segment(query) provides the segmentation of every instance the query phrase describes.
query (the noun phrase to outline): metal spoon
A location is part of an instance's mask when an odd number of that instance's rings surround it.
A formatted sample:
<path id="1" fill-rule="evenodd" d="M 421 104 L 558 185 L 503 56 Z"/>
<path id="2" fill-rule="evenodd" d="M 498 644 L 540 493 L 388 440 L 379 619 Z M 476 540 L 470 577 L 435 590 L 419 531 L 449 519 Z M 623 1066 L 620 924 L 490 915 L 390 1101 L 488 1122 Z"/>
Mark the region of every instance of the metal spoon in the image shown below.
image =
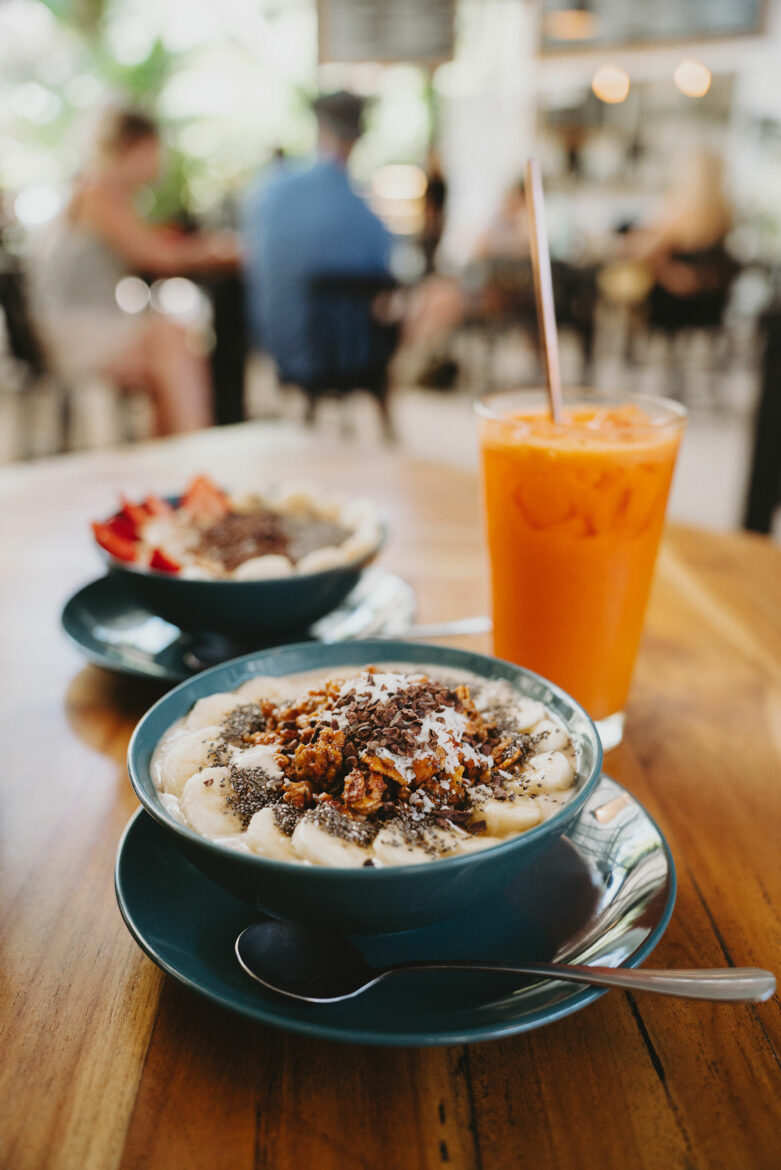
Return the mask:
<path id="1" fill-rule="evenodd" d="M 243 931 L 236 940 L 235 949 L 239 963 L 250 976 L 273 991 L 311 1003 L 337 1002 L 357 996 L 387 976 L 399 971 L 455 969 L 533 975 L 592 985 L 651 991 L 674 996 L 712 1000 L 766 1001 L 774 994 L 776 982 L 771 972 L 756 968 L 736 968 L 705 970 L 652 970 L 583 966 L 559 963 L 509 962 L 486 960 L 434 960 L 396 963 L 380 968 L 372 967 L 351 940 L 337 934 L 305 928 L 274 920 L 268 920 L 253 925 Z"/>

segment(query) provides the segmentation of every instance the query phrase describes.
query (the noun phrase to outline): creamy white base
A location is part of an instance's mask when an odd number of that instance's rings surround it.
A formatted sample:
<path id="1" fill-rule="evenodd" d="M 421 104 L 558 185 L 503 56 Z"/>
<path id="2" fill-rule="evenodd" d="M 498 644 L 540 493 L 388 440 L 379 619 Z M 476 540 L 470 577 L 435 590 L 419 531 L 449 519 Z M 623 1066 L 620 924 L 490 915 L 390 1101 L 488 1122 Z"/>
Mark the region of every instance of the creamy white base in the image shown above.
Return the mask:
<path id="1" fill-rule="evenodd" d="M 368 847 L 332 835 L 311 819 L 303 818 L 289 837 L 277 826 L 271 806 L 256 812 L 245 830 L 238 816 L 223 805 L 228 769 L 209 767 L 209 748 L 218 741 L 221 722 L 234 707 L 265 698 L 278 701 L 303 693 L 327 680 L 355 678 L 364 668 L 324 672 L 310 672 L 279 678 L 258 676 L 245 683 L 234 692 L 213 694 L 197 701 L 189 713 L 170 728 L 155 749 L 151 772 L 163 806 L 176 820 L 204 836 L 230 848 L 276 860 L 337 867 L 361 867 L 370 859 L 376 867 L 421 863 L 488 848 L 538 825 L 555 813 L 574 793 L 578 768 L 577 751 L 561 721 L 541 703 L 519 695 L 506 681 L 487 683 L 478 676 L 421 665 L 397 664 L 383 666 L 384 671 L 426 676 L 451 686 L 462 683 L 479 688 L 473 698 L 478 709 L 485 710 L 498 703 L 508 710 L 514 729 L 546 736 L 523 767 L 520 778 L 508 786 L 510 797 L 501 801 L 486 793 L 475 807 L 473 820 L 487 822 L 486 832 L 474 836 L 458 826 L 429 829 L 429 839 L 448 850 L 431 855 L 419 844 L 410 844 L 393 825 L 383 827 Z M 281 776 L 273 745 L 259 745 L 232 749 L 231 763 L 248 768 L 262 766 L 270 776 Z M 417 805 L 426 813 L 425 796 Z"/>

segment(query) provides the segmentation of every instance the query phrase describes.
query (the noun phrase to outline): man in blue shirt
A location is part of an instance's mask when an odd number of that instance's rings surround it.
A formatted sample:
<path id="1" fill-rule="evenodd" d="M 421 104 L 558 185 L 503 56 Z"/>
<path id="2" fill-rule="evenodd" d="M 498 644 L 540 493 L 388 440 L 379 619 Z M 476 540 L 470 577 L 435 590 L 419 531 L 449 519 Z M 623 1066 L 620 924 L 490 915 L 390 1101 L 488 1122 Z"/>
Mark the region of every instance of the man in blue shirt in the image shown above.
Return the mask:
<path id="1" fill-rule="evenodd" d="M 243 210 L 245 255 L 250 324 L 255 344 L 273 356 L 284 380 L 305 383 L 316 374 L 314 356 L 309 349 L 310 283 L 314 277 L 331 275 L 387 276 L 392 237 L 376 215 L 352 188 L 347 171 L 348 158 L 361 133 L 363 101 L 353 94 L 343 91 L 318 98 L 313 105 L 318 121 L 318 156 L 314 163 L 302 169 L 284 168 L 250 192 Z"/>

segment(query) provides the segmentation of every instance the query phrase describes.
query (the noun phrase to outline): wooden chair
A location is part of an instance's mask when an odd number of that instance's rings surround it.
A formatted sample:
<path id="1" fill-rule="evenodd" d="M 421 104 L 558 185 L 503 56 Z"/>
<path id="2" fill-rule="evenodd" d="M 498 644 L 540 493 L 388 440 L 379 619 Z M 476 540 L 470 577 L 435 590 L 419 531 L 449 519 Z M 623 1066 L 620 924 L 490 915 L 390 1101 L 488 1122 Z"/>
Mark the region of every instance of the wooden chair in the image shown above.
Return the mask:
<path id="1" fill-rule="evenodd" d="M 658 282 L 650 289 L 646 309 L 646 332 L 664 338 L 667 358 L 668 391 L 673 397 L 685 398 L 686 387 L 677 339 L 698 334 L 707 338 L 712 353 L 711 362 L 714 374 L 724 369 L 729 359 L 729 335 L 725 328 L 725 314 L 734 282 L 740 271 L 740 266 L 722 245 L 696 252 L 679 254 L 672 258 L 691 271 L 698 283 L 698 291 L 688 294 L 676 295 Z M 720 385 L 714 377 L 713 406 L 721 405 Z"/>
<path id="2" fill-rule="evenodd" d="M 524 258 L 496 257 L 476 266 L 476 278 L 483 282 L 474 309 L 465 323 L 467 331 L 478 333 L 484 344 L 484 360 L 479 379 L 485 386 L 493 386 L 496 352 L 499 343 L 511 330 L 518 330 L 527 336 L 534 347 L 541 366 L 542 360 L 531 261 Z M 581 383 L 588 386 L 592 372 L 597 298 L 596 271 L 595 266 L 578 266 L 554 260 L 551 266 L 557 322 L 560 330 L 574 333 L 581 353 Z"/>
<path id="3" fill-rule="evenodd" d="M 20 452 L 22 459 L 32 454 L 31 436 L 32 430 L 31 395 L 49 375 L 45 352 L 36 331 L 29 311 L 24 274 L 16 258 L 4 250 L 0 250 L 0 310 L 5 328 L 8 353 L 18 376 L 15 380 L 22 395 L 22 410 Z M 68 405 L 58 393 L 58 430 L 62 432 Z"/>

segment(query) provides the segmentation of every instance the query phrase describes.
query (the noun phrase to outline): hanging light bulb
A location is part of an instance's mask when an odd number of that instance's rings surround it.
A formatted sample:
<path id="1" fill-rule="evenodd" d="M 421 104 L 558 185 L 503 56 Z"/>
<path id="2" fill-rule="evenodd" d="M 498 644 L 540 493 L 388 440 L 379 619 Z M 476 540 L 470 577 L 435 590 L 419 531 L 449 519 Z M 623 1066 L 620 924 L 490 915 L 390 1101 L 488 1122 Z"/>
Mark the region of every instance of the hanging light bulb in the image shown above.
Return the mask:
<path id="1" fill-rule="evenodd" d="M 628 73 L 619 67 L 610 65 L 605 65 L 596 70 L 592 80 L 592 89 L 594 93 L 600 100 L 609 104 L 617 104 L 623 102 L 629 93 L 630 85 L 630 79 Z"/>
<path id="2" fill-rule="evenodd" d="M 712 77 L 710 70 L 703 64 L 693 59 L 683 59 L 676 67 L 673 75 L 675 84 L 681 93 L 689 97 L 698 98 L 704 96 L 710 88 Z"/>

